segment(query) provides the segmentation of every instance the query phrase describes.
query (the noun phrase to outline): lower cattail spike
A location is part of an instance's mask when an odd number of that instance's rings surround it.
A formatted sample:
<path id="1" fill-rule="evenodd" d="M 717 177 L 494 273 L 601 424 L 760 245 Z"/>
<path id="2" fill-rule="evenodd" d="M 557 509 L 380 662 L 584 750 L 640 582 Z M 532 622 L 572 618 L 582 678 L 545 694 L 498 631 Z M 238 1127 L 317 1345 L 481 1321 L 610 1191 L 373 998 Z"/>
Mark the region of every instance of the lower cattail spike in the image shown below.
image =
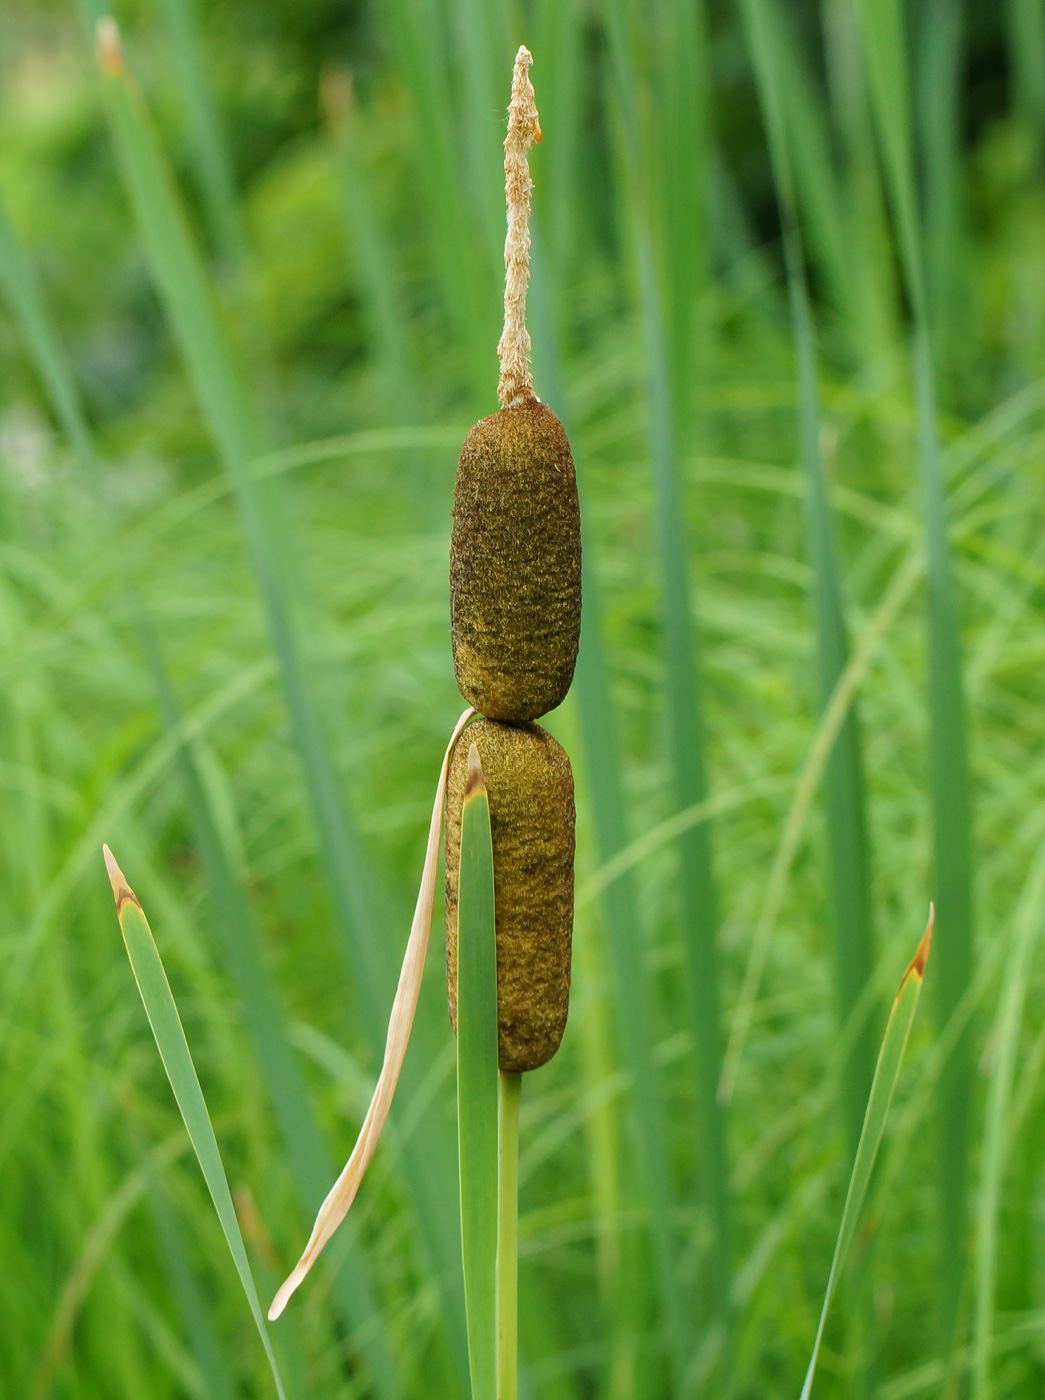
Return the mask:
<path id="1" fill-rule="evenodd" d="M 568 1011 L 573 911 L 575 809 L 572 773 L 566 753 L 546 731 L 534 724 L 513 726 L 479 718 L 455 748 L 447 781 L 446 834 L 446 878 L 447 972 L 450 1015 L 456 1030 L 457 899 L 462 805 L 464 800 L 469 744 L 477 747 L 489 796 L 494 872 L 497 955 L 499 1068 L 518 1073 L 536 1068 L 551 1058 L 561 1042 Z"/>

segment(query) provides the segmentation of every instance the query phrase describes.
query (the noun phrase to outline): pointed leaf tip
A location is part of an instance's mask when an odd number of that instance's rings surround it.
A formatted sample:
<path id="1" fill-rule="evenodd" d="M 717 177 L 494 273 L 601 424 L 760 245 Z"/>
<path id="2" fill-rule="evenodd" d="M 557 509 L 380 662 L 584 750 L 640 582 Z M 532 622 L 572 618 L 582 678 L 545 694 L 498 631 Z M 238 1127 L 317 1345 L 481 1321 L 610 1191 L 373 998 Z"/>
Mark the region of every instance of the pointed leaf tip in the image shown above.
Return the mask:
<path id="1" fill-rule="evenodd" d="M 486 787 L 479 754 L 476 744 L 472 742 L 469 748 L 464 798 L 465 802 L 480 792 L 486 793 Z"/>
<path id="2" fill-rule="evenodd" d="M 275 1322 L 281 1317 L 291 1297 L 304 1277 L 304 1273 L 296 1269 L 279 1288 L 267 1312 L 267 1317 L 270 1322 Z"/>
<path id="3" fill-rule="evenodd" d="M 930 953 L 935 921 L 935 905 L 931 901 L 927 925 L 914 956 L 906 971 L 904 981 L 912 973 L 922 979 Z"/>
<path id="4" fill-rule="evenodd" d="M 107 844 L 103 844 L 103 854 L 116 905 L 118 915 L 124 902 L 129 900 L 141 908 L 140 902 L 129 885 L 124 875 Z"/>

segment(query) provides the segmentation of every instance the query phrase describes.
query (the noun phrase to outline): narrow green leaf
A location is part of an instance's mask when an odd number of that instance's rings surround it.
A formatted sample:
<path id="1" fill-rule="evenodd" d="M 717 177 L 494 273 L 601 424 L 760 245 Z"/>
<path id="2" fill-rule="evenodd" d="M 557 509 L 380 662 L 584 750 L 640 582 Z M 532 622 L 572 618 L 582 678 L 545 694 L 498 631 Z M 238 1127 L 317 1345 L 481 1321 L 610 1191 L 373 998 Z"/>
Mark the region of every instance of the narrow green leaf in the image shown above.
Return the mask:
<path id="1" fill-rule="evenodd" d="M 845 272 L 849 280 L 852 311 L 849 332 L 857 358 L 869 372 L 894 350 L 898 328 L 898 291 L 893 248 L 891 244 L 880 163 L 876 148 L 854 0 L 821 0 L 833 124 L 840 136 L 845 158 L 841 178 L 844 227 Z"/>
<path id="2" fill-rule="evenodd" d="M 663 1300 L 675 1297 L 668 1135 L 660 1074 L 652 1055 L 653 1038 L 651 994 L 648 978 L 635 975 L 645 958 L 635 886 L 630 865 L 623 868 L 600 904 L 621 1064 L 628 1066 L 633 1085 L 629 1106 L 638 1153 L 639 1199 L 650 1225 L 655 1266 L 652 1290 L 645 1269 L 627 1269 L 619 1259 L 612 1273 L 616 1294 L 606 1298 L 607 1367 L 634 1347 L 630 1318 L 644 1309 L 651 1290 Z M 578 487 L 581 497 L 584 624 L 575 677 L 580 736 L 596 848 L 602 865 L 610 864 L 628 845 L 620 744 L 605 647 L 599 574 L 597 570 L 598 542 L 592 537 L 585 508 L 585 463 L 578 456 Z M 540 392 L 550 404 L 561 405 L 565 395 L 554 315 L 535 315 L 532 328 L 535 362 L 541 366 Z M 535 312 L 566 302 L 560 295 L 562 269 L 550 263 L 534 262 L 531 304 Z M 604 1162 L 616 1181 L 617 1164 L 607 1140 Z M 665 1306 L 665 1316 L 670 1316 L 670 1300 Z"/>
<path id="3" fill-rule="evenodd" d="M 793 11 L 779 2 L 765 7 L 765 18 L 771 30 L 771 57 L 781 85 L 782 113 L 793 170 L 796 201 L 806 223 L 809 248 L 822 270 L 835 305 L 851 327 L 857 315 L 854 297 L 851 250 L 848 245 L 844 202 L 832 155 L 832 137 L 821 95 L 795 29 Z"/>
<path id="4" fill-rule="evenodd" d="M 350 73 L 334 69 L 324 76 L 321 92 L 332 135 L 340 183 L 340 201 L 360 292 L 367 312 L 369 333 L 383 374 L 388 416 L 401 424 L 415 412 L 416 372 L 409 349 L 403 292 L 396 266 L 398 250 L 380 212 L 369 170 L 358 148 L 360 120 L 354 86 Z"/>
<path id="5" fill-rule="evenodd" d="M 278 1395 L 287 1400 L 254 1282 L 215 1135 L 178 1012 L 151 930 L 139 902 L 107 846 L 103 848 L 116 905 L 117 913 L 131 965 L 164 1066 L 226 1238 L 233 1260 L 270 1364 Z"/>
<path id="6" fill-rule="evenodd" d="M 498 1173 L 498 1226 L 496 1261 L 497 1400 L 518 1400 L 519 1390 L 518 1363 L 518 1340 L 519 1110 L 522 1074 L 505 1071 L 499 1074 Z"/>
<path id="7" fill-rule="evenodd" d="M 0 287 L 9 303 L 47 390 L 55 413 L 82 467 L 96 486 L 100 479 L 100 468 L 83 414 L 78 394 L 61 345 L 49 321 L 34 267 L 21 243 L 2 203 L 0 203 Z"/>
<path id="8" fill-rule="evenodd" d="M 167 1275 L 178 1304 L 186 1336 L 206 1387 L 208 1400 L 234 1400 L 235 1389 L 230 1378 L 229 1369 L 214 1333 L 208 1309 L 208 1300 L 204 1297 L 186 1256 L 174 1211 L 167 1199 L 161 1184 L 155 1182 L 149 1194 L 155 1228 L 165 1260 Z"/>
<path id="9" fill-rule="evenodd" d="M 364 932 L 379 923 L 372 905 L 374 882 L 340 796 L 300 653 L 300 643 L 287 599 L 279 561 L 282 549 L 272 500 L 260 491 L 249 466 L 260 453 L 263 437 L 164 158 L 138 92 L 126 72 L 115 28 L 100 29 L 100 42 L 110 123 L 152 271 L 221 460 L 234 486 L 282 680 L 332 888 L 344 952 L 360 994 L 359 1004 L 376 1049 L 384 1043 L 383 1007 L 390 1003 L 394 974 L 382 940 L 364 937 Z"/>
<path id="10" fill-rule="evenodd" d="M 451 72 L 454 76 L 459 113 L 458 148 L 463 158 L 462 172 L 466 188 L 470 190 L 472 215 L 486 262 L 492 262 L 496 281 L 500 281 L 499 255 L 505 235 L 503 136 L 490 119 L 497 113 L 502 125 L 509 98 L 513 65 L 518 43 L 512 46 L 503 17 L 504 0 L 447 0 L 445 7 L 449 30 Z"/>
<path id="11" fill-rule="evenodd" d="M 382 0 L 386 31 L 396 62 L 410 96 L 419 161 L 417 171 L 431 223 L 431 241 L 447 319 L 463 352 L 472 402 L 478 405 L 492 402 L 497 380 L 496 344 L 499 333 L 501 231 L 491 249 L 480 236 L 485 223 L 478 225 L 472 214 L 472 190 L 460 173 L 458 157 L 460 139 L 450 95 L 452 72 L 450 57 L 454 48 L 430 0 Z M 481 117 L 484 127 L 493 115 L 488 112 Z M 504 112 L 508 96 L 496 110 Z"/>
<path id="12" fill-rule="evenodd" d="M 676 372 L 689 357 L 679 349 L 686 332 L 671 309 L 679 297 L 692 297 L 695 289 L 679 269 L 684 259 L 658 248 L 654 232 L 656 194 L 646 180 L 639 117 L 642 105 L 632 59 L 635 49 L 625 0 L 608 0 L 606 13 L 616 84 L 625 169 L 633 193 L 631 215 L 647 377 L 649 455 L 655 495 L 655 522 L 660 578 L 666 701 L 674 804 L 680 812 L 706 797 L 705 742 L 678 445 L 690 384 Z M 681 926 L 696 1060 L 700 1160 L 705 1206 L 713 1235 L 706 1290 L 707 1301 L 721 1323 L 727 1323 L 731 1268 L 729 1178 L 725 1109 L 717 1093 L 722 1067 L 721 994 L 716 940 L 718 917 L 709 823 L 680 835 Z M 691 1347 L 670 1252 L 661 1262 L 664 1309 L 677 1384 L 681 1384 Z M 696 53 L 700 40 L 691 33 L 675 39 Z M 673 179 L 698 180 L 699 172 L 676 170 Z M 689 22 L 680 20 L 680 35 L 689 29 Z"/>
<path id="13" fill-rule="evenodd" d="M 582 179 L 580 154 L 586 135 L 585 111 L 587 64 L 583 47 L 585 16 L 581 8 L 551 0 L 539 0 L 534 17 L 533 78 L 543 130 L 548 138 L 529 153 L 535 188 L 532 221 L 531 303 L 528 308 L 534 342 L 535 383 L 549 376 L 555 381 L 544 389 L 558 413 L 564 406 L 558 361 L 548 368 L 538 348 L 540 318 L 543 313 L 550 332 L 542 338 L 548 349 L 551 330 L 561 337 L 569 331 L 566 322 L 572 309 L 571 297 L 564 294 L 578 248 L 578 217 L 583 205 L 576 195 Z"/>
<path id="14" fill-rule="evenodd" d="M 991 1360 L 994 1344 L 995 1297 L 999 1240 L 999 1221 L 1004 1173 L 1011 1154 L 1010 1111 L 1021 1023 L 1033 956 L 1041 935 L 1045 901 L 1045 851 L 1040 851 L 1031 868 L 1015 915 L 1013 940 L 1004 964 L 1004 975 L 994 1029 L 989 1041 L 993 1060 L 984 1121 L 980 1190 L 976 1213 L 975 1290 L 972 1350 L 973 1400 L 989 1400 L 992 1395 Z"/>
<path id="15" fill-rule="evenodd" d="M 157 0 L 168 38 L 170 58 L 184 107 L 196 175 L 212 240 L 223 262 L 230 268 L 238 267 L 244 260 L 245 242 L 229 152 L 209 80 L 198 32 L 194 0 Z"/>
<path id="16" fill-rule="evenodd" d="M 959 104 L 963 80 L 962 9 L 950 0 L 929 0 L 922 11 L 918 49 L 917 89 L 920 142 L 925 184 L 925 242 L 928 299 L 937 356 L 944 367 L 962 359 L 969 340 L 960 331 L 967 314 L 960 257 L 964 217 L 962 206 L 960 168 L 963 115 Z"/>
<path id="17" fill-rule="evenodd" d="M 213 801 L 203 781 L 199 756 L 194 745 L 181 741 L 177 756 L 193 833 L 202 861 L 222 958 L 241 999 L 258 1062 L 280 1130 L 286 1155 L 306 1216 L 313 1215 L 325 1197 L 336 1171 L 289 1043 L 283 1010 L 263 957 L 251 908 L 216 820 Z M 389 1398 L 401 1392 L 387 1337 L 379 1324 L 380 1314 L 369 1271 L 357 1247 L 347 1265 L 337 1270 L 332 1287 L 332 1301 L 350 1332 L 358 1334 L 376 1386 Z M 177 706 L 151 631 L 146 638 L 168 729 L 175 733 L 179 718 Z M 359 1241 L 355 1221 L 346 1223 L 347 1235 Z"/>
<path id="18" fill-rule="evenodd" d="M 955 1014 L 970 983 L 973 967 L 973 852 L 959 612 L 952 567 L 945 491 L 940 465 L 924 252 L 918 214 L 908 84 L 905 17 L 898 0 L 858 0 L 858 11 L 874 112 L 894 215 L 901 263 L 914 317 L 912 352 L 917 423 L 918 461 L 927 556 L 928 686 L 935 881 L 938 911 L 949 935 L 941 947 L 938 980 L 939 1016 L 945 1027 Z M 945 1347 L 952 1346 L 965 1258 L 966 1208 L 969 1144 L 968 1120 L 973 1070 L 971 1036 L 968 1030 L 957 1041 L 941 1082 L 939 1095 L 940 1321 Z"/>
<path id="19" fill-rule="evenodd" d="M 303 660 L 300 630 L 288 596 L 286 513 L 256 479 L 251 465 L 266 445 L 254 405 L 228 337 L 165 158 L 138 89 L 128 74 L 115 25 L 108 19 L 99 25 L 99 52 L 110 127 L 153 277 L 212 437 L 234 490 L 301 761 L 331 892 L 341 949 L 373 1057 L 380 1059 L 386 1034 L 385 1009 L 391 1004 L 395 983 L 394 953 L 380 931 L 386 923 L 381 893 L 342 795 Z M 455 1227 L 441 1203 L 452 1182 L 452 1148 L 437 1112 L 426 1119 L 427 1143 L 411 1140 L 403 1159 L 415 1211 L 434 1275 L 447 1283 L 440 1294 L 449 1346 L 464 1373 L 464 1331 L 452 1285 L 458 1265 Z M 407 1096 L 417 1071 L 406 1065 L 402 1086 Z"/>
<path id="20" fill-rule="evenodd" d="M 662 8 L 652 59 L 656 66 L 658 99 L 652 126 L 645 143 L 659 166 L 657 195 L 662 206 L 660 247 L 661 285 L 667 367 L 677 434 L 684 448 L 690 444 L 695 426 L 690 406 L 693 386 L 698 372 L 698 355 L 707 342 L 707 326 L 700 324 L 703 296 L 708 283 L 708 242 L 704 204 L 708 165 L 711 86 L 703 0 L 677 0 Z"/>
<path id="21" fill-rule="evenodd" d="M 931 909 L 929 922 L 915 955 L 903 976 L 888 1020 L 867 1105 L 861 1137 L 851 1175 L 813 1349 L 799 1400 L 809 1400 L 826 1321 L 836 1286 L 857 1228 L 867 1190 L 884 1131 L 918 1001 L 932 940 L 934 915 Z"/>
<path id="22" fill-rule="evenodd" d="M 494 1400 L 496 1389 L 496 1261 L 498 1222 L 498 1044 L 496 955 L 493 860 L 488 797 L 477 748 L 473 742 L 469 750 L 461 833 L 458 932 L 458 1120 L 463 1258 L 472 1400 Z"/>
<path id="23" fill-rule="evenodd" d="M 1016 109 L 1020 117 L 1039 137 L 1045 129 L 1045 16 L 1037 0 L 1011 0 L 1006 7 L 1010 62 L 1014 80 Z"/>
<path id="24" fill-rule="evenodd" d="M 882 643 L 923 574 L 924 558 L 917 552 L 908 556 L 896 571 L 867 624 L 819 722 L 781 829 L 733 1018 L 720 1092 L 731 1099 L 773 933 L 812 802 L 820 785 L 838 735 L 863 680 Z"/>
<path id="25" fill-rule="evenodd" d="M 742 5 L 762 104 L 781 214 L 796 366 L 800 450 L 806 479 L 807 552 L 813 570 L 820 713 L 824 713 L 847 664 L 849 653 L 840 575 L 821 444 L 818 361 L 793 172 L 797 159 L 796 125 L 788 110 L 795 102 L 787 81 L 788 47 L 780 42 L 782 15 L 773 0 L 745 0 Z M 834 935 L 838 1013 L 844 1027 L 856 1013 L 873 967 L 865 798 L 858 719 L 855 700 L 831 751 L 825 776 L 826 821 L 830 867 L 831 917 Z M 843 1112 L 853 1154 L 858 1144 L 874 1058 L 871 1026 L 867 1025 L 854 1039 L 843 1072 Z"/>
<path id="26" fill-rule="evenodd" d="M 311 1218 L 325 1195 L 335 1171 L 287 1040 L 282 1008 L 263 961 L 250 907 L 221 837 L 201 771 L 197 746 L 182 737 L 180 708 L 150 616 L 133 582 L 126 584 L 127 601 L 156 690 L 160 711 L 169 734 L 177 739 L 177 760 L 196 847 L 200 853 L 222 952 L 230 976 L 243 1000 L 248 1025 L 306 1213 Z M 100 508 L 112 510 L 95 450 L 66 355 L 52 327 L 29 259 L 0 205 L 0 283 L 7 292 L 57 416 L 94 487 Z M 385 1395 L 398 1393 L 390 1351 L 382 1333 L 371 1326 L 377 1308 L 368 1274 L 357 1255 L 351 1267 L 338 1271 L 333 1288 L 334 1301 L 351 1331 L 357 1328 L 365 1338 L 366 1356 Z"/>

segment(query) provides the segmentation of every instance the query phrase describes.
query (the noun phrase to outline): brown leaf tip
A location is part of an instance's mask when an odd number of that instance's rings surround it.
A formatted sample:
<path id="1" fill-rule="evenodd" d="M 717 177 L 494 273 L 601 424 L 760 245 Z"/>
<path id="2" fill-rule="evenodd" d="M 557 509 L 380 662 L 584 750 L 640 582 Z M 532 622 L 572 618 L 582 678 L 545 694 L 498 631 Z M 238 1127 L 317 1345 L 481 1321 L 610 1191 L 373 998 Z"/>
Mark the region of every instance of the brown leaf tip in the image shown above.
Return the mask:
<path id="1" fill-rule="evenodd" d="M 103 855 L 112 887 L 118 916 L 122 908 L 124 902 L 128 900 L 132 902 L 141 910 L 142 906 L 127 881 L 108 846 L 103 843 Z"/>
<path id="2" fill-rule="evenodd" d="M 115 20 L 110 16 L 104 16 L 98 20 L 96 28 L 96 41 L 98 61 L 103 73 L 109 77 L 119 77 L 124 73 L 125 67 L 121 41 L 118 27 Z"/>
<path id="3" fill-rule="evenodd" d="M 927 925 L 915 955 L 908 968 L 908 974 L 912 972 L 922 978 L 930 953 L 935 921 L 935 905 L 931 901 Z"/>
<path id="4" fill-rule="evenodd" d="M 472 742 L 469 747 L 464 798 L 465 802 L 480 793 L 486 794 L 486 787 L 479 754 L 476 744 Z"/>

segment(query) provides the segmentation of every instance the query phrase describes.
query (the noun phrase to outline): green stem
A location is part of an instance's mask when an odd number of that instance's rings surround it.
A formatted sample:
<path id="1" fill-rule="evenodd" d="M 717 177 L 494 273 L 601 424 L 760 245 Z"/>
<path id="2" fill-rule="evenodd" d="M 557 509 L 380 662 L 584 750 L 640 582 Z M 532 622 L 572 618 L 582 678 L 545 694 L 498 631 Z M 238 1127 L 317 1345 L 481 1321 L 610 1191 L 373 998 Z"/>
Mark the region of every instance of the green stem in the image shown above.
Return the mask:
<path id="1" fill-rule="evenodd" d="M 499 1137 L 498 1168 L 498 1220 L 496 1282 L 497 1370 L 497 1400 L 518 1400 L 518 1156 L 519 1136 L 518 1132 L 521 1074 L 501 1071 L 499 1075 L 498 1125 Z"/>

